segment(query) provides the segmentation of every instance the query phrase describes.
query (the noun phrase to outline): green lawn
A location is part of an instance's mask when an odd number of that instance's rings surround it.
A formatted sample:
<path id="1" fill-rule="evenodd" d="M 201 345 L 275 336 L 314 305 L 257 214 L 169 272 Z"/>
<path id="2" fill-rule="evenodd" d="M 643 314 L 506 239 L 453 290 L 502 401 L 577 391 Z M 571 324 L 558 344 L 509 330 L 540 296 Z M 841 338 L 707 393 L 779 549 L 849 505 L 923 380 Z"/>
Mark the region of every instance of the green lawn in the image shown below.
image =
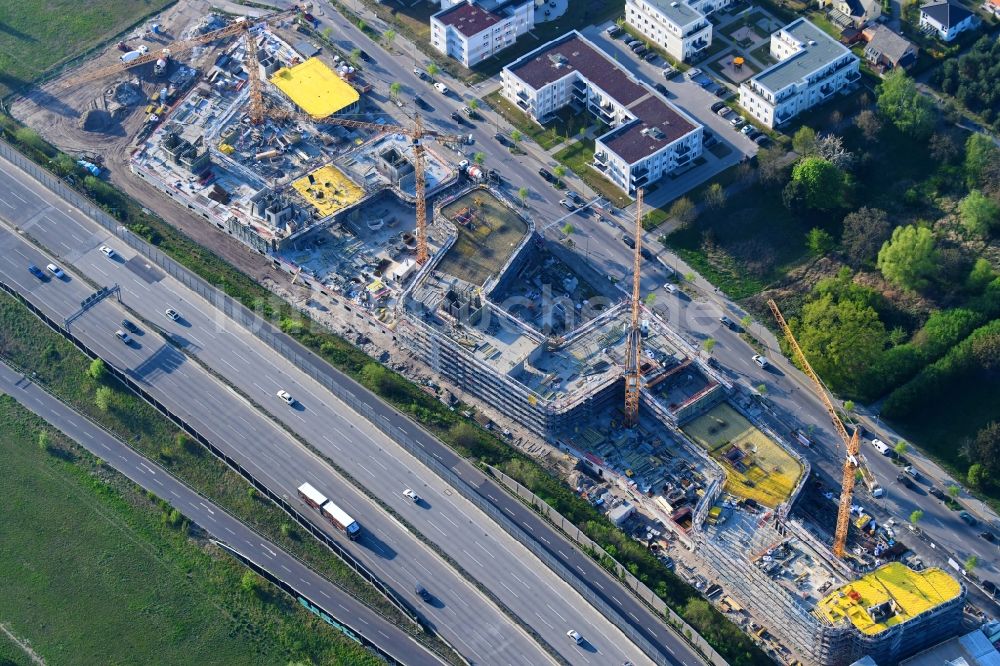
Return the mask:
<path id="1" fill-rule="evenodd" d="M 246 568 L 205 543 L 190 540 L 183 524 L 172 528 L 161 518 L 165 510 L 142 493 L 140 489 L 64 439 L 6 395 L 0 399 L 0 455 L 5 462 L 0 487 L 4 500 L 0 534 L 0 618 L 49 663 L 126 663 L 273 664 L 304 660 L 314 663 L 378 664 L 376 657 L 299 608 L 293 599 L 260 579 L 258 591 L 245 591 L 240 584 Z M 49 449 L 44 452 L 37 441 L 41 430 L 49 436 Z"/>
<path id="2" fill-rule="evenodd" d="M 544 127 L 535 122 L 526 114 L 502 96 L 498 90 L 482 98 L 484 102 L 503 117 L 523 134 L 538 143 L 544 150 L 549 150 L 563 142 L 563 137 L 558 133 L 554 124 Z"/>
<path id="3" fill-rule="evenodd" d="M 22 2 L 5 2 L 0 17 L 0 98 L 31 83 L 48 69 L 89 49 L 114 36 L 146 16 L 159 11 L 170 4 L 172 0 L 90 0 L 84 3 L 61 0 L 27 0 Z"/>
<path id="4" fill-rule="evenodd" d="M 594 141 L 588 138 L 572 142 L 569 146 L 553 155 L 555 159 L 577 174 L 587 185 L 619 207 L 625 207 L 631 204 L 632 200 L 620 189 L 590 166 L 593 160 L 594 150 Z"/>

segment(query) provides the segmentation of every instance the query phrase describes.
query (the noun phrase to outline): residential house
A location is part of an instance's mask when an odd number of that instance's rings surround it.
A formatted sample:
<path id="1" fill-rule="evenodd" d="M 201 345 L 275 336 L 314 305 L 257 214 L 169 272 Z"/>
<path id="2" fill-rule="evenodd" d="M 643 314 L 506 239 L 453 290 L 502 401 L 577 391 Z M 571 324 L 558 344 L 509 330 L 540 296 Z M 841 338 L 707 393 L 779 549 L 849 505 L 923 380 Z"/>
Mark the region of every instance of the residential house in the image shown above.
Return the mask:
<path id="1" fill-rule="evenodd" d="M 455 3 L 443 0 L 442 5 L 446 7 L 430 18 L 431 32 L 431 44 L 438 51 L 461 62 L 466 67 L 472 67 L 515 43 L 518 37 L 534 27 L 534 0 L 481 1 L 465 0 Z"/>
<path id="2" fill-rule="evenodd" d="M 978 26 L 979 20 L 975 14 L 963 7 L 944 0 L 938 0 L 920 7 L 919 25 L 921 30 L 929 34 L 934 34 L 943 41 L 950 42 L 963 31 L 972 29 Z"/>
<path id="3" fill-rule="evenodd" d="M 909 68 L 916 62 L 918 54 L 917 46 L 883 24 L 876 24 L 867 28 L 863 32 L 864 38 L 867 42 L 864 52 L 867 61 L 876 69 L 884 71 L 898 67 Z"/>
<path id="4" fill-rule="evenodd" d="M 833 22 L 843 28 L 853 27 L 859 29 L 879 19 L 881 15 L 881 0 L 820 0 L 819 5 L 830 8 L 830 17 Z"/>
<path id="5" fill-rule="evenodd" d="M 502 73 L 502 95 L 537 122 L 564 107 L 590 114 L 611 128 L 595 139 L 593 167 L 627 194 L 633 195 L 638 188 L 646 188 L 664 176 L 688 168 L 702 152 L 703 127 L 683 111 L 645 84 L 575 30 L 538 48 L 505 67 Z"/>
<path id="6" fill-rule="evenodd" d="M 997 17 L 1000 17 L 1000 0 L 985 0 L 983 5 L 983 9 Z"/>
<path id="7" fill-rule="evenodd" d="M 689 61 L 708 48 L 712 40 L 712 25 L 702 12 L 679 0 L 626 0 L 625 21 L 674 58 L 681 61 Z"/>
<path id="8" fill-rule="evenodd" d="M 779 61 L 748 79 L 740 86 L 740 104 L 749 114 L 768 127 L 780 126 L 802 112 L 828 100 L 837 92 L 860 79 L 860 61 L 851 51 L 804 18 L 799 18 L 771 35 L 770 54 Z"/>

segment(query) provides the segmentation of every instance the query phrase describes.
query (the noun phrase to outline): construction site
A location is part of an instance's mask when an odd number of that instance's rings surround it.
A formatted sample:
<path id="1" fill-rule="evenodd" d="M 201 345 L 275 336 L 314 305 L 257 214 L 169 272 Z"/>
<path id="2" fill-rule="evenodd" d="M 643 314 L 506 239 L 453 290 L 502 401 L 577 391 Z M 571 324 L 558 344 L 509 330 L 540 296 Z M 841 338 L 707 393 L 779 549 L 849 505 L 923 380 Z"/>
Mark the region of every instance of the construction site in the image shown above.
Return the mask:
<path id="1" fill-rule="evenodd" d="M 803 355 L 798 358 L 825 403 L 846 450 L 842 487 L 828 489 L 810 477 L 810 466 L 792 435 L 776 432 L 762 413 L 760 396 L 747 386 L 731 382 L 712 359 L 639 299 L 642 191 L 637 196 L 633 283 L 625 290 L 582 260 L 570 241 L 548 239 L 507 191 L 492 185 L 484 168 L 452 157 L 462 138 L 422 128 L 419 117 L 398 126 L 365 103 L 369 86 L 351 64 L 290 33 L 294 9 L 244 21 L 190 9 L 199 3 L 181 3 L 141 34 L 145 51 L 123 39 L 121 61 L 91 69 L 76 79 L 100 86 L 66 96 L 83 111 L 64 110 L 43 91 L 17 104 L 30 123 L 52 120 L 65 129 L 65 148 L 84 152 L 105 141 L 126 156 L 132 173 L 209 225 L 259 252 L 311 290 L 365 314 L 448 388 L 449 402 L 471 405 L 482 425 L 517 426 L 554 453 L 550 458 L 580 494 L 657 555 L 763 646 L 778 663 L 846 666 L 866 654 L 888 665 L 958 632 L 966 593 L 964 585 L 940 569 L 926 569 L 888 525 L 882 525 L 854 499 L 854 483 L 876 486 L 858 450 L 858 433 L 847 431 Z M 799 350 L 776 305 L 773 311 L 793 350 Z"/>

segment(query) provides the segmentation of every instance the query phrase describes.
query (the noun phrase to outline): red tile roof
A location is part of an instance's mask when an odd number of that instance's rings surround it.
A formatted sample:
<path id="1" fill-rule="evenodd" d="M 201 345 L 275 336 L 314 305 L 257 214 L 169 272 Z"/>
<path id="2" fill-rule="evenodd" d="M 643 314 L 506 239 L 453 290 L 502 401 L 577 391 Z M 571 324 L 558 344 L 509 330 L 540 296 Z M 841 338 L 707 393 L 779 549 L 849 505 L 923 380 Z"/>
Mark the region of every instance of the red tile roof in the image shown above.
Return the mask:
<path id="1" fill-rule="evenodd" d="M 696 129 L 694 125 L 681 115 L 669 104 L 651 92 L 648 97 L 629 108 L 630 113 L 634 114 L 638 120 L 618 128 L 600 138 L 605 145 L 627 163 L 632 164 L 653 154 Z"/>
<path id="2" fill-rule="evenodd" d="M 486 10 L 476 5 L 466 2 L 457 5 L 434 16 L 439 21 L 446 26 L 451 26 L 467 38 L 472 37 L 501 21 L 502 17 Z"/>

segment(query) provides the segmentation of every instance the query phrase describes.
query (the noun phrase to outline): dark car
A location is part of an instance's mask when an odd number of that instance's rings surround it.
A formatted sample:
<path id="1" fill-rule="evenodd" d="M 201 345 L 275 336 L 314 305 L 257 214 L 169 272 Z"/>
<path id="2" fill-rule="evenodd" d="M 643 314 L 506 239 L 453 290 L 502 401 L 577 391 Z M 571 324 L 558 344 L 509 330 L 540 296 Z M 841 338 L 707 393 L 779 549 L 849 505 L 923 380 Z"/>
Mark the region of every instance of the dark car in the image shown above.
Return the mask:
<path id="1" fill-rule="evenodd" d="M 664 84 L 660 83 L 656 83 L 653 88 L 658 92 L 664 95 L 668 95 L 668 90 Z"/>
<path id="2" fill-rule="evenodd" d="M 432 598 L 431 594 L 420 584 L 418 582 L 415 586 L 415 592 L 420 598 L 426 602 L 431 602 Z"/>
<path id="3" fill-rule="evenodd" d="M 460 125 L 464 125 L 468 123 L 461 115 L 456 112 L 452 112 L 450 115 L 451 119 Z"/>
<path id="4" fill-rule="evenodd" d="M 649 50 L 648 49 L 643 42 L 637 40 L 628 46 L 633 52 L 637 53 L 641 49 Z"/>
<path id="5" fill-rule="evenodd" d="M 510 147 L 514 145 L 512 140 L 501 133 L 497 132 L 494 137 L 498 142 L 502 145 Z"/>
<path id="6" fill-rule="evenodd" d="M 717 113 L 720 109 L 727 105 L 723 102 L 719 101 L 712 104 L 710 108 L 713 113 Z"/>
<path id="7" fill-rule="evenodd" d="M 553 183 L 556 182 L 556 177 L 550 172 L 544 168 L 538 168 L 538 174 L 549 183 Z"/>
<path id="8" fill-rule="evenodd" d="M 122 319 L 121 324 L 122 328 L 130 332 L 135 333 L 139 333 L 139 328 L 134 323 L 127 319 Z"/>
<path id="9" fill-rule="evenodd" d="M 419 108 L 429 111 L 433 108 L 419 96 L 415 96 L 414 101 Z"/>
<path id="10" fill-rule="evenodd" d="M 643 59 L 648 62 L 652 62 L 657 59 L 658 55 L 654 52 L 650 52 L 645 55 Z"/>
<path id="11" fill-rule="evenodd" d="M 759 146 L 764 147 L 768 146 L 772 142 L 769 136 L 765 134 L 761 133 L 761 134 L 752 140 Z"/>
<path id="12" fill-rule="evenodd" d="M 44 272 L 40 268 L 33 264 L 30 264 L 28 267 L 29 272 L 33 275 L 40 280 L 46 280 L 46 276 Z"/>
<path id="13" fill-rule="evenodd" d="M 974 526 L 978 524 L 978 520 L 966 511 L 961 511 L 958 515 L 961 520 L 970 526 Z"/>
<path id="14" fill-rule="evenodd" d="M 631 248 L 635 248 L 636 244 L 633 238 L 627 235 L 623 235 L 622 240 L 625 244 Z"/>
<path id="15" fill-rule="evenodd" d="M 730 329 L 731 330 L 735 331 L 739 328 L 736 322 L 727 316 L 722 316 L 719 320 L 721 324 Z"/>
<path id="16" fill-rule="evenodd" d="M 649 52 L 648 48 L 644 45 L 639 45 L 641 46 L 633 51 L 639 57 L 645 57 Z"/>
<path id="17" fill-rule="evenodd" d="M 373 62 L 373 58 L 363 50 L 359 50 L 359 55 L 361 59 L 365 62 Z"/>
<path id="18" fill-rule="evenodd" d="M 984 531 L 979 534 L 980 537 L 991 543 L 995 543 L 997 539 L 993 533 L 988 531 Z"/>
<path id="19" fill-rule="evenodd" d="M 987 580 L 983 580 L 982 585 L 983 589 L 988 593 L 995 596 L 998 589 L 996 584 L 991 581 Z"/>
<path id="20" fill-rule="evenodd" d="M 641 256 L 647 260 L 652 260 L 655 258 L 655 254 L 651 250 L 646 247 L 641 247 Z"/>
<path id="21" fill-rule="evenodd" d="M 933 486 L 928 489 L 928 493 L 934 497 L 938 499 L 943 501 L 947 499 L 946 494 L 938 488 Z"/>
<path id="22" fill-rule="evenodd" d="M 750 129 L 746 134 L 747 138 L 754 140 L 763 134 L 758 129 Z"/>
<path id="23" fill-rule="evenodd" d="M 896 480 L 900 483 L 907 488 L 912 490 L 915 489 L 915 485 L 911 479 L 906 475 L 901 473 L 897 475 Z"/>

